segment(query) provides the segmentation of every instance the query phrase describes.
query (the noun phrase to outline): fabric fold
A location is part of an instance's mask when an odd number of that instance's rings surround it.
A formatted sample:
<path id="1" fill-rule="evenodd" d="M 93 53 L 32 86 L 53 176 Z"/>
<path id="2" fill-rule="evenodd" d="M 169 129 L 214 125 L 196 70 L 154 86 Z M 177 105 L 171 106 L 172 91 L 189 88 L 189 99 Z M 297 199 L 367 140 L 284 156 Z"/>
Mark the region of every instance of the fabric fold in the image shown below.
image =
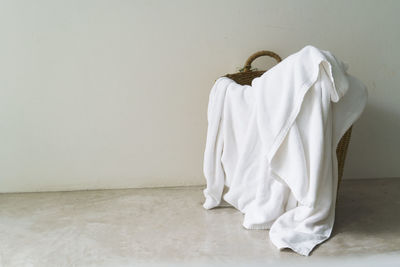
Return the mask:
<path id="1" fill-rule="evenodd" d="M 229 188 L 228 192 L 223 196 L 225 200 L 244 214 L 243 226 L 248 229 L 270 229 L 270 239 L 279 248 L 290 248 L 301 255 L 308 255 L 316 245 L 329 238 L 333 226 L 334 220 L 337 185 L 337 169 L 336 146 L 345 132 L 361 114 L 366 104 L 367 96 L 365 85 L 347 73 L 347 66 L 330 53 L 308 45 L 297 53 L 290 56 L 258 78 L 254 79 L 251 86 L 242 86 L 227 78 L 219 78 L 210 92 L 208 111 L 208 127 L 206 147 L 204 157 L 204 172 L 207 182 L 207 188 L 203 191 L 206 198 L 204 208 L 208 209 L 218 206 L 221 200 L 224 186 Z"/>

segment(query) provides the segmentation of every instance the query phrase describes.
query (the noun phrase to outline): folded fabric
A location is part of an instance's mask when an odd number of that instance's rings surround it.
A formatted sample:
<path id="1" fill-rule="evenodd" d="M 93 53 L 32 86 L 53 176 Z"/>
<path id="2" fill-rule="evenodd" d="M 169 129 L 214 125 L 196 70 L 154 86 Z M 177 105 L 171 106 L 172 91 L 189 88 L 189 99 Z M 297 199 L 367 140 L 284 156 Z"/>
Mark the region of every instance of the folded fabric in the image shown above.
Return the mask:
<path id="1" fill-rule="evenodd" d="M 224 187 L 228 188 L 227 193 L 223 196 L 224 200 L 244 214 L 243 226 L 248 229 L 269 229 L 270 239 L 278 249 L 289 248 L 302 255 L 308 255 L 316 245 L 328 239 L 331 233 L 334 221 L 336 196 L 338 177 L 336 150 L 337 145 L 343 135 L 362 113 L 367 101 L 367 92 L 364 85 L 357 79 L 347 73 L 347 66 L 337 59 L 330 53 L 308 45 L 300 51 L 288 57 L 258 78 L 254 79 L 251 86 L 243 86 L 226 77 L 217 80 L 210 93 L 208 108 L 208 127 L 204 161 L 204 172 L 208 186 L 204 191 L 205 199 L 204 208 L 210 209 L 220 205 Z"/>

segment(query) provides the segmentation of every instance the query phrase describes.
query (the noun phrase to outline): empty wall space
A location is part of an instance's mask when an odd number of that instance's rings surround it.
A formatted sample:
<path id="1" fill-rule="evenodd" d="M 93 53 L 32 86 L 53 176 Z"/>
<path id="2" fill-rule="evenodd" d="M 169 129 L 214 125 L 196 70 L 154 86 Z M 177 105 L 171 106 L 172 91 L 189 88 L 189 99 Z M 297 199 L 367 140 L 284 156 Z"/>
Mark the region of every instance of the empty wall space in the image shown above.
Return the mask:
<path id="1" fill-rule="evenodd" d="M 14 192 L 200 185 L 206 183 L 201 172 L 207 125 L 206 112 L 209 92 L 215 80 L 226 73 L 237 72 L 249 55 L 259 50 L 272 50 L 284 58 L 309 44 L 332 52 L 350 65 L 349 72 L 362 80 L 368 88 L 369 102 L 364 114 L 355 125 L 345 168 L 345 178 L 400 177 L 399 151 L 400 121 L 400 61 L 399 0 L 385 5 L 378 1 L 211 1 L 184 1 L 36 0 L 0 1 L 0 192 Z M 256 67 L 271 66 L 274 61 L 262 59 L 256 62 Z"/>

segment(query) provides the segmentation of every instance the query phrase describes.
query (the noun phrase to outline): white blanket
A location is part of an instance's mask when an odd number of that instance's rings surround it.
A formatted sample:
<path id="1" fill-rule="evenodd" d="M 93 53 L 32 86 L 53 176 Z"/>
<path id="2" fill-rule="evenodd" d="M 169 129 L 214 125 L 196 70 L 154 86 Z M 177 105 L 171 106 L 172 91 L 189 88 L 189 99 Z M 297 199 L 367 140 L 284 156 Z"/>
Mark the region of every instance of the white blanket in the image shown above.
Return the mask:
<path id="1" fill-rule="evenodd" d="M 207 187 L 204 191 L 205 199 L 204 208 L 209 209 L 219 206 L 225 185 L 230 190 L 223 196 L 225 200 L 244 214 L 243 226 L 248 229 L 269 229 L 270 239 L 279 249 L 290 248 L 301 255 L 308 255 L 316 245 L 329 238 L 333 227 L 338 176 L 337 167 L 336 147 L 342 136 L 361 114 L 367 102 L 367 91 L 361 82 L 347 73 L 347 67 L 330 53 L 308 45 L 300 51 L 290 56 L 258 78 L 254 79 L 251 86 L 242 86 L 225 77 L 217 80 L 210 93 L 208 109 L 208 128 L 204 162 L 204 172 L 207 182 Z"/>

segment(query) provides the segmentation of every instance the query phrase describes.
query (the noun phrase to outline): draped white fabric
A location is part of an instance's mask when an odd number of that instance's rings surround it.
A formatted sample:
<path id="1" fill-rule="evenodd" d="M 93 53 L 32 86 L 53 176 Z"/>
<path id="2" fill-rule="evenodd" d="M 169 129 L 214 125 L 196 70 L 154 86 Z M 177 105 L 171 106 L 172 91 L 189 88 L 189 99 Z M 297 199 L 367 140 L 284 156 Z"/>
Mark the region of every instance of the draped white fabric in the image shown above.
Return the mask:
<path id="1" fill-rule="evenodd" d="M 207 182 L 207 187 L 204 191 L 205 199 L 204 208 L 209 209 L 219 206 L 225 185 L 229 189 L 223 198 L 244 214 L 243 226 L 248 229 L 269 229 L 270 239 L 279 248 L 290 248 L 301 255 L 308 255 L 316 245 L 329 238 L 334 220 L 338 173 L 337 168 L 336 147 L 341 137 L 362 113 L 367 101 L 367 91 L 361 82 L 347 73 L 347 66 L 337 59 L 330 53 L 308 45 L 300 51 L 290 56 L 258 78 L 254 79 L 251 86 L 242 86 L 225 77 L 217 80 L 210 93 L 208 109 L 208 128 L 204 162 L 204 172 Z"/>

